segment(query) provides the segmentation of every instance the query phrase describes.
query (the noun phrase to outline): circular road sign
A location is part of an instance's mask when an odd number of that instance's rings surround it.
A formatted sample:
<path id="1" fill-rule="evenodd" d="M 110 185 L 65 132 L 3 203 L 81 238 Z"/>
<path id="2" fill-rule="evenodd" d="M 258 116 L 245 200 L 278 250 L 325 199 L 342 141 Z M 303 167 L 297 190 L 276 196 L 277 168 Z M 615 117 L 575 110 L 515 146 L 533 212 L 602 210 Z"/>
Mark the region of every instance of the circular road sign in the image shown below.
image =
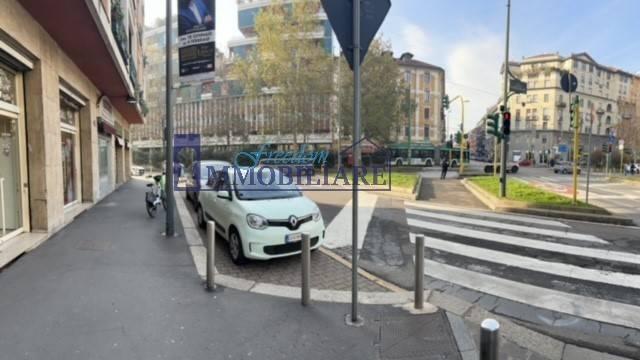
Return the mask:
<path id="1" fill-rule="evenodd" d="M 573 92 L 577 91 L 578 81 L 575 75 L 568 73 L 564 73 L 561 79 L 561 85 L 562 89 L 566 92 Z"/>

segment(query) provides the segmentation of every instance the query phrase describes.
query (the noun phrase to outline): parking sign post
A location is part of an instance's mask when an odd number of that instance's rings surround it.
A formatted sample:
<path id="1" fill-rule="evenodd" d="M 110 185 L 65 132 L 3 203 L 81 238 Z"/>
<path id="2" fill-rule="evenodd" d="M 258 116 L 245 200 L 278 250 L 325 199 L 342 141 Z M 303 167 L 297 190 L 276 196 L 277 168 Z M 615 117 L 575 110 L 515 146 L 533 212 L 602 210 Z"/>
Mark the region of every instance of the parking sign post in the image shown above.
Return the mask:
<path id="1" fill-rule="evenodd" d="M 329 0 L 320 0 L 341 46 L 346 59 L 354 73 L 354 92 L 353 151 L 353 158 L 352 221 L 352 306 L 351 313 L 346 316 L 347 325 L 360 326 L 364 323 L 358 315 L 358 289 L 357 285 L 358 257 L 358 183 L 357 178 L 359 171 L 360 158 L 361 152 L 359 144 L 361 140 L 361 66 L 371 43 L 389 11 L 391 6 L 391 0 L 345 0 L 341 1 Z M 365 16 L 361 16 L 361 6 L 365 6 Z"/>

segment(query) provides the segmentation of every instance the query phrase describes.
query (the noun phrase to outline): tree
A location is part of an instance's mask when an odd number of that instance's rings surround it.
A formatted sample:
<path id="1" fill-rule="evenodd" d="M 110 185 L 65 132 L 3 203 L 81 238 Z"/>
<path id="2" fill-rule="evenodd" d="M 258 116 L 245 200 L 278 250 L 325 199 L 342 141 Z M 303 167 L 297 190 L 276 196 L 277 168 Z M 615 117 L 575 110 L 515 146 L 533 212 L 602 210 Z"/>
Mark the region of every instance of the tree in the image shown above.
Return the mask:
<path id="1" fill-rule="evenodd" d="M 361 69 L 362 93 L 361 109 L 362 113 L 362 127 L 364 135 L 385 142 L 389 142 L 395 130 L 402 126 L 401 119 L 406 120 L 406 115 L 401 115 L 400 110 L 408 114 L 407 107 L 411 107 L 411 100 L 406 99 L 406 88 L 403 82 L 399 81 L 400 75 L 399 67 L 391 55 L 390 44 L 386 43 L 380 39 L 376 39 L 372 44 Z M 339 124 L 345 135 L 352 134 L 353 112 L 353 94 L 354 90 L 353 75 L 345 60 L 341 60 L 338 82 L 339 112 Z"/>
<path id="2" fill-rule="evenodd" d="M 257 44 L 246 58 L 237 62 L 233 71 L 239 80 L 243 82 L 245 95 L 250 99 L 254 99 L 264 94 L 273 94 L 275 115 L 281 122 L 278 127 L 292 131 L 296 143 L 301 132 L 305 141 L 312 128 L 313 120 L 318 111 L 318 98 L 331 96 L 332 88 L 332 65 L 331 56 L 325 49 L 321 41 L 309 35 L 318 31 L 319 21 L 317 16 L 321 5 L 319 0 L 300 0 L 289 3 L 279 0 L 262 9 L 256 18 L 255 27 L 257 39 Z"/>

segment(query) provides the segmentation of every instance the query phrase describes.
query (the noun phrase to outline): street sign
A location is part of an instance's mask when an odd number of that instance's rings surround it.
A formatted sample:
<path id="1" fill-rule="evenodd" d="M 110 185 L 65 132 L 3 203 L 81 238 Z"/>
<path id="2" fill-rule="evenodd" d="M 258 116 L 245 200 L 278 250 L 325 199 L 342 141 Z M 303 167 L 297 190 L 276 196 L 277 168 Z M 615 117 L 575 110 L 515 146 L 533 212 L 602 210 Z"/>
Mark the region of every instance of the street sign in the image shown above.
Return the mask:
<path id="1" fill-rule="evenodd" d="M 353 10 L 353 0 L 321 0 L 322 4 L 351 69 L 354 70 L 354 59 Z M 391 6 L 391 0 L 360 0 L 361 4 L 361 39 L 360 64 L 364 61 L 370 45 L 383 22 Z"/>
<path id="2" fill-rule="evenodd" d="M 558 148 L 559 148 L 559 152 L 562 153 L 568 153 L 569 147 L 568 149 L 568 145 L 564 144 L 560 144 Z"/>
<path id="3" fill-rule="evenodd" d="M 577 78 L 572 74 L 568 73 L 564 73 L 562 77 L 561 78 L 561 86 L 564 91 L 568 93 L 570 92 L 574 92 L 577 90 L 578 82 Z"/>
<path id="4" fill-rule="evenodd" d="M 509 87 L 511 92 L 513 92 L 517 94 L 523 94 L 527 93 L 527 83 L 519 80 L 517 79 L 512 79 L 511 78 Z"/>

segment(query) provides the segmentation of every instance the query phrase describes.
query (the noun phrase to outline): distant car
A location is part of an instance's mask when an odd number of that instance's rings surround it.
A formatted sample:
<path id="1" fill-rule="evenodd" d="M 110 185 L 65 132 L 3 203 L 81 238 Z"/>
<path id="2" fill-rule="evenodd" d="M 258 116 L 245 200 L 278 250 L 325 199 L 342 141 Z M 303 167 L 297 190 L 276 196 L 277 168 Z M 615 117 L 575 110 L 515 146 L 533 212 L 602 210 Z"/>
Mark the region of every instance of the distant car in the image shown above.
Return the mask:
<path id="1" fill-rule="evenodd" d="M 565 162 L 558 162 L 554 165 L 553 169 L 554 173 L 559 174 L 573 174 L 573 163 L 564 161 Z M 581 174 L 581 169 L 578 165 L 577 170 L 577 175 Z"/>
<path id="2" fill-rule="evenodd" d="M 144 167 L 138 166 L 131 166 L 131 170 L 130 168 L 131 174 L 133 176 L 143 176 L 145 172 L 145 171 Z"/>
<path id="3" fill-rule="evenodd" d="M 187 200 L 191 201 L 193 205 L 197 207 L 200 189 L 206 189 L 206 185 L 209 180 L 209 167 L 212 167 L 215 172 L 221 171 L 226 166 L 231 168 L 232 164 L 226 161 L 214 160 L 204 160 L 206 161 L 194 162 L 189 172 L 191 177 L 188 184 L 186 194 Z M 198 177 L 200 181 L 199 189 L 194 182 Z"/>
<path id="4" fill-rule="evenodd" d="M 508 162 L 507 165 L 506 172 L 509 173 L 515 174 L 519 171 L 519 167 L 520 167 L 517 163 L 513 162 Z M 484 172 L 488 174 L 493 173 L 493 164 L 489 164 L 484 166 Z M 498 164 L 496 171 L 500 172 L 501 168 L 500 164 L 499 166 Z"/>
<path id="5" fill-rule="evenodd" d="M 204 227 L 209 219 L 214 220 L 216 232 L 228 241 L 231 260 L 237 265 L 245 263 L 248 259 L 265 260 L 299 254 L 301 250 L 301 241 L 303 233 L 310 235 L 310 245 L 312 250 L 317 249 L 324 242 L 325 228 L 322 216 L 317 205 L 300 191 L 295 184 L 289 185 L 262 180 L 271 178 L 280 179 L 282 175 L 279 170 L 261 168 L 247 169 L 230 168 L 227 174 L 220 172 L 207 185 L 210 191 L 201 193 L 197 216 L 199 226 Z"/>
<path id="6" fill-rule="evenodd" d="M 625 168 L 624 170 L 626 174 L 637 175 L 635 174 L 640 174 L 640 164 L 636 164 L 638 163 L 632 165 L 634 165 L 633 173 L 631 167 L 632 164 L 625 164 Z"/>

